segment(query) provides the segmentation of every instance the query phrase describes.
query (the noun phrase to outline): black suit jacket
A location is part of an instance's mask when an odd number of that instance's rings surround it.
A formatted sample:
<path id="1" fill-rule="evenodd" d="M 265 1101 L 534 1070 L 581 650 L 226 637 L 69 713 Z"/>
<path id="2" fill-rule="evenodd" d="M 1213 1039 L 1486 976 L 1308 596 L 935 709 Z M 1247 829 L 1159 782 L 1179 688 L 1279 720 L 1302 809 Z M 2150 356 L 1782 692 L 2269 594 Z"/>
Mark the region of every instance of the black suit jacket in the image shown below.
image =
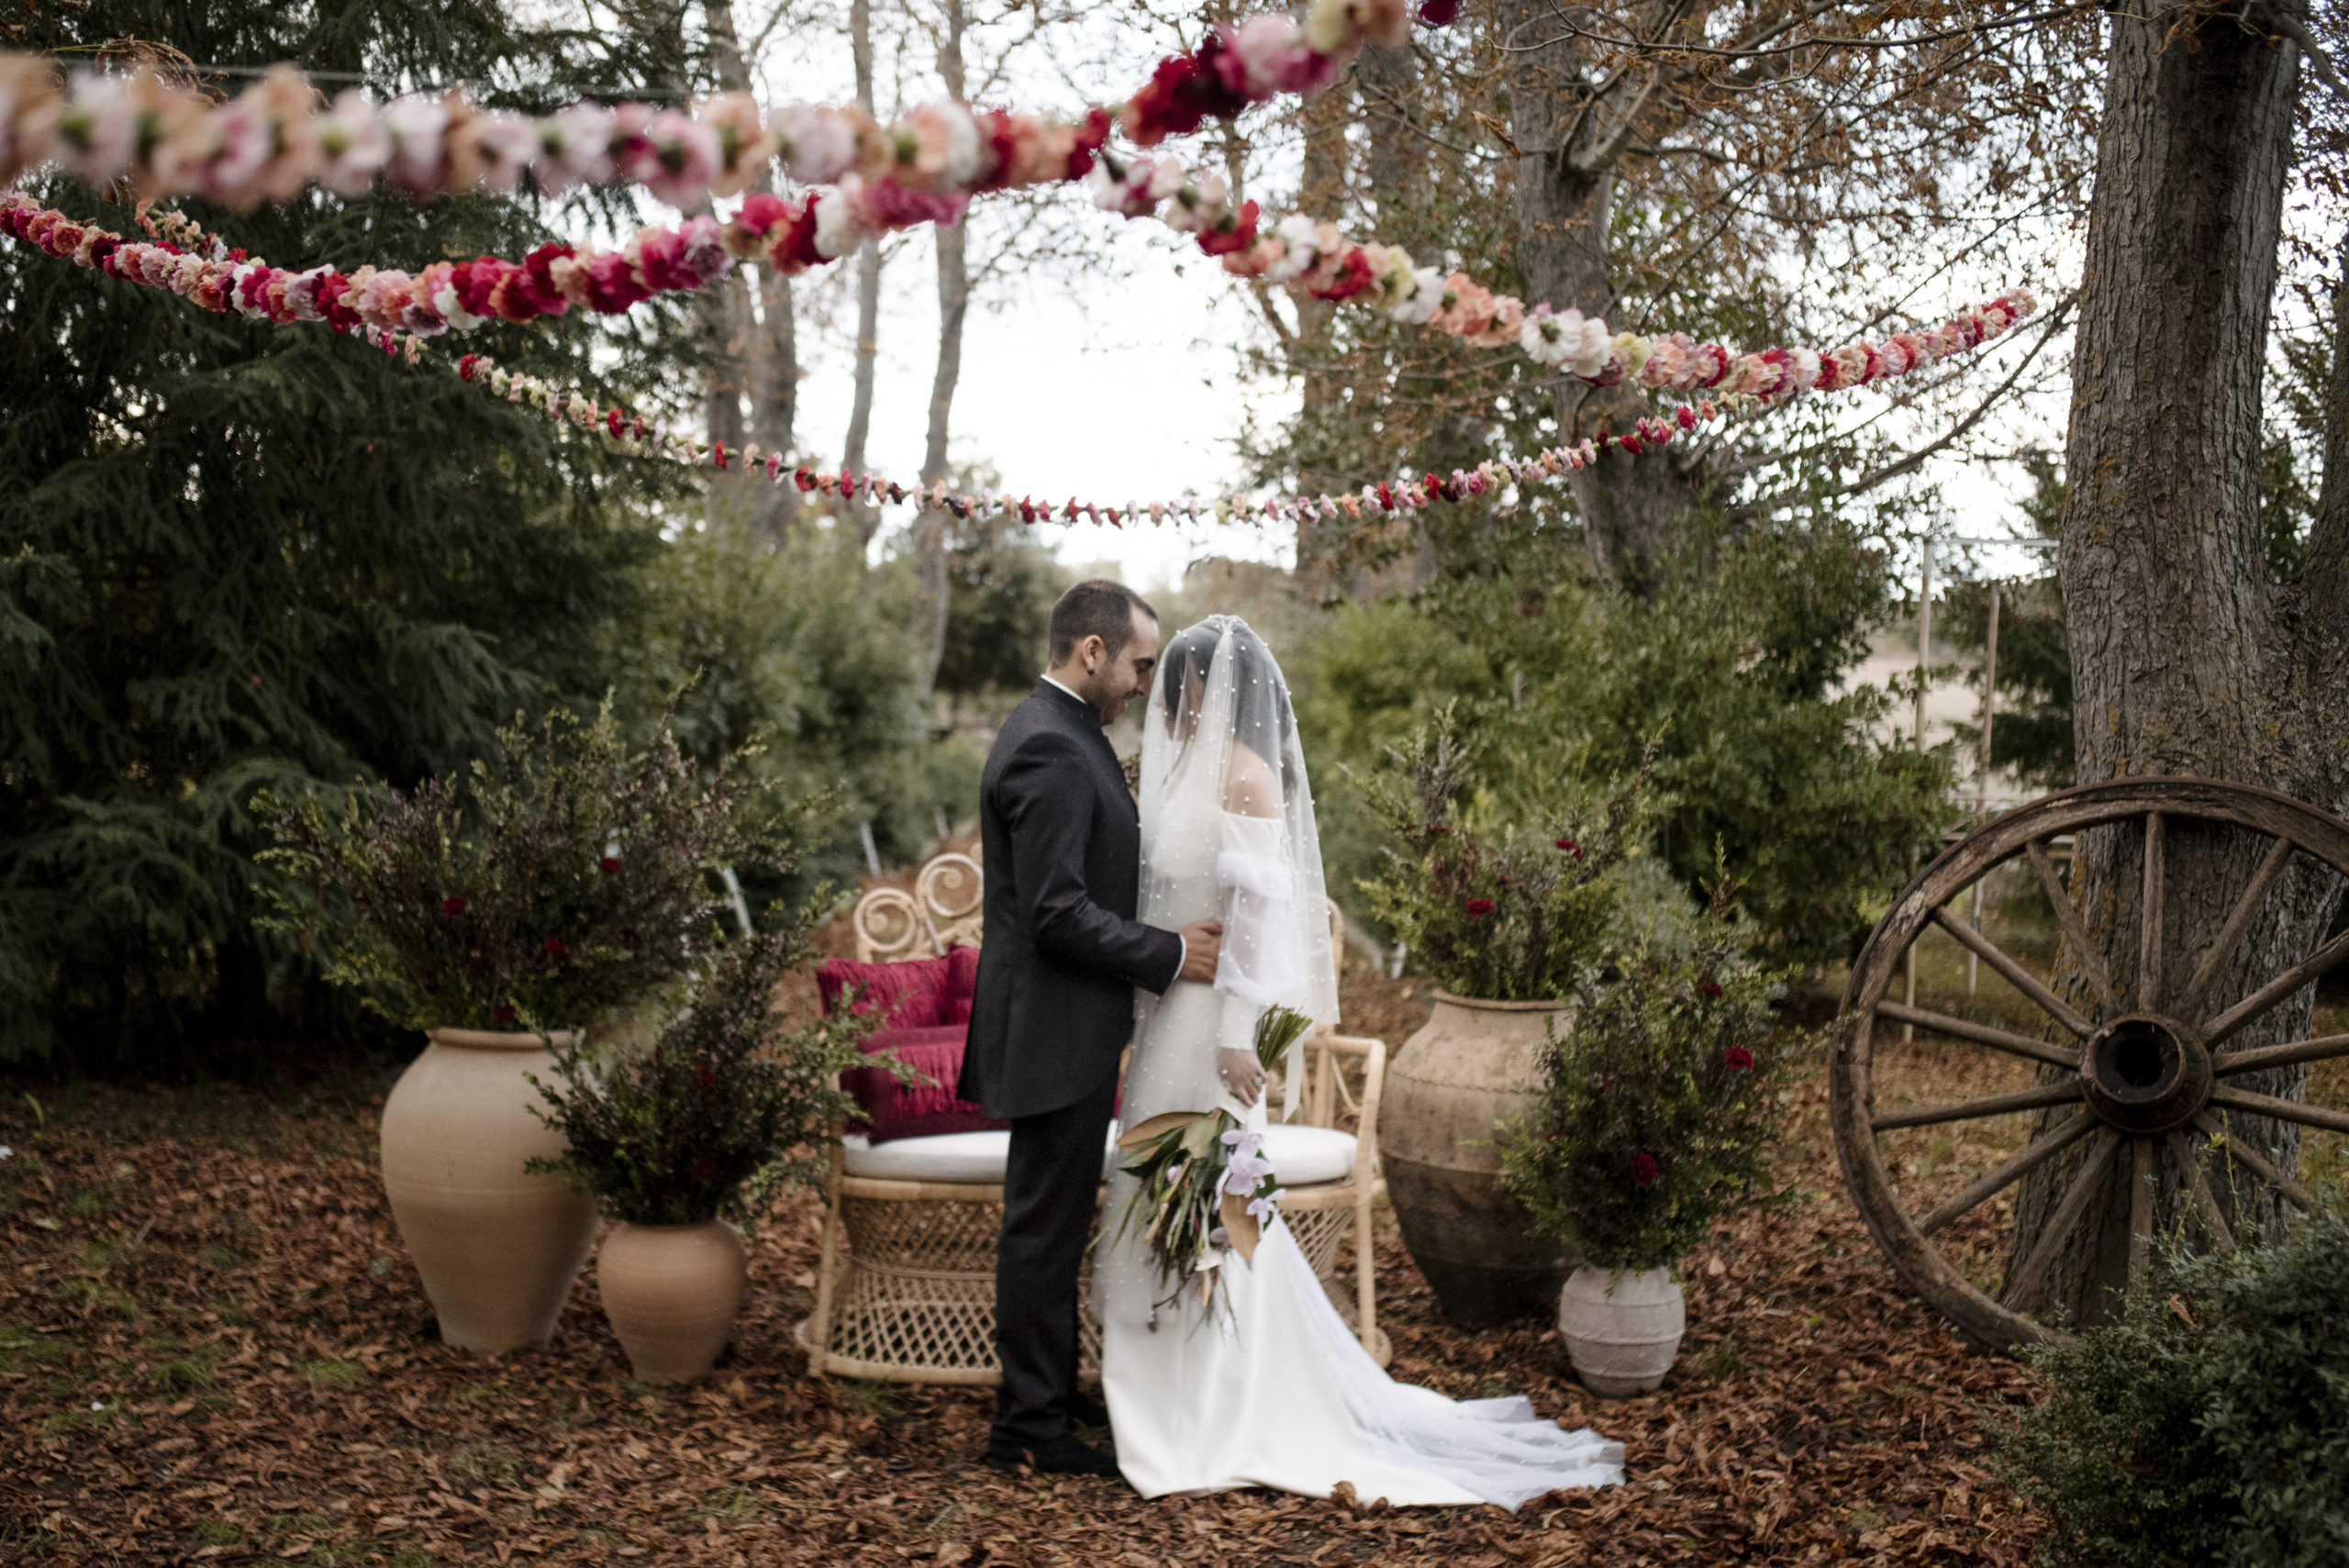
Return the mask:
<path id="1" fill-rule="evenodd" d="M 1163 993 L 1181 970 L 1183 946 L 1179 935 L 1135 921 L 1140 880 L 1138 814 L 1118 759 L 1092 706 L 1041 680 L 1001 728 L 984 771 L 980 814 L 985 877 L 984 937 L 959 1095 L 1000 1118 L 1039 1115 L 1074 1104 L 1113 1073 L 1132 1031 L 1135 987 Z"/>

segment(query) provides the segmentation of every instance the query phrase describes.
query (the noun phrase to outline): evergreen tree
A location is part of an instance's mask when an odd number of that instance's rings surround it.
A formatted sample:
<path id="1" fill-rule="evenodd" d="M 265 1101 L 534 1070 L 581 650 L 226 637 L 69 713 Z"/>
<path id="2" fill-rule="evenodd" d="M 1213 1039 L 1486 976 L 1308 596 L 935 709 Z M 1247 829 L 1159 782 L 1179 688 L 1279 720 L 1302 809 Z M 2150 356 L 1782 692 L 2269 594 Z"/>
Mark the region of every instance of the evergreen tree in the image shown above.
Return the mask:
<path id="1" fill-rule="evenodd" d="M 9 246 L 0 272 L 0 1060 L 52 1052 L 166 1064 L 176 1051 L 269 1036 L 306 1000 L 297 955 L 267 948 L 252 930 L 251 791 L 339 787 L 362 775 L 402 784 L 460 767 L 516 712 L 593 703 L 615 679 L 606 630 L 645 611 L 644 562 L 661 549 L 651 513 L 674 478 L 560 430 L 432 366 L 408 366 L 319 326 L 280 328 L 218 314 Z M 53 50 L 133 37 L 174 47 L 227 93 L 276 60 L 361 79 L 378 94 L 463 82 L 487 102 L 541 113 L 588 92 L 614 95 L 684 80 L 675 8 L 642 8 L 654 24 L 624 39 L 520 22 L 498 4 L 396 1 L 362 7 L 229 0 L 193 8 L 152 0 L 36 12 L 8 41 Z M 184 203 L 189 216 L 273 263 L 417 266 L 442 256 L 518 255 L 554 235 L 534 199 L 337 199 L 316 195 L 243 216 Z M 666 353 L 658 332 L 621 342 L 569 320 L 485 328 L 469 344 L 507 364 L 615 395 L 597 364 L 643 370 Z M 63 180 L 39 193 L 80 217 L 130 233 L 129 211 Z M 624 216 L 616 197 L 578 199 L 553 227 L 571 231 Z"/>

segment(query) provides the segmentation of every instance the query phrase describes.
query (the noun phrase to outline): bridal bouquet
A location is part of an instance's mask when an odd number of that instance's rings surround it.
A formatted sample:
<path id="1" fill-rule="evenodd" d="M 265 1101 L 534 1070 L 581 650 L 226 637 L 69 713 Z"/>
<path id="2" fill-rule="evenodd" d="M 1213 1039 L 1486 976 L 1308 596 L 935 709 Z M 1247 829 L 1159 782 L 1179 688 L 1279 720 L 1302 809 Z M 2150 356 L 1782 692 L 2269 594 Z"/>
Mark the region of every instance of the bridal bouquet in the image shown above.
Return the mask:
<path id="1" fill-rule="evenodd" d="M 1261 1229 L 1284 1195 L 1261 1151 L 1263 1133 L 1244 1129 L 1229 1110 L 1174 1111 L 1152 1117 L 1119 1137 L 1119 1147 L 1128 1156 L 1120 1168 L 1138 1178 L 1141 1185 L 1120 1216 L 1118 1239 L 1139 1229 L 1169 1294 L 1159 1305 L 1173 1305 L 1197 1276 L 1203 1307 L 1214 1296 L 1224 1252 L 1236 1249 L 1243 1259 L 1252 1258 Z M 1259 1018 L 1254 1042 L 1255 1057 L 1269 1074 L 1312 1024 L 1308 1016 L 1276 1005 Z"/>

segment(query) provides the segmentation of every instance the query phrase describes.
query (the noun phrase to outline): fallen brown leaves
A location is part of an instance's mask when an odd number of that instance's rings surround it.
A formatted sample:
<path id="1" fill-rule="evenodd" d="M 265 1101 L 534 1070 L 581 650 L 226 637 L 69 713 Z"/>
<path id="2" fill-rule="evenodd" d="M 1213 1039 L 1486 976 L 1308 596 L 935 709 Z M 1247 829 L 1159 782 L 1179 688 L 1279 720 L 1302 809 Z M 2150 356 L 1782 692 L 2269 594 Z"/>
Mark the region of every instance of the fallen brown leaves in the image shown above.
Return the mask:
<path id="1" fill-rule="evenodd" d="M 1734 1222 L 1687 1261 L 1689 1335 L 1679 1364 L 1658 1396 L 1616 1404 L 1576 1386 L 1555 1333 L 1538 1326 L 1473 1335 L 1446 1327 L 1392 1233 L 1380 1246 L 1382 1304 L 1400 1376 L 1461 1397 L 1524 1393 L 1545 1413 L 1621 1438 L 1630 1451 L 1625 1487 L 1539 1499 L 1523 1509 L 1412 1510 L 1253 1493 L 1147 1503 L 1111 1483 L 996 1474 L 979 1466 L 988 1395 L 811 1381 L 789 1331 L 808 1308 L 818 1209 L 807 1194 L 787 1196 L 754 1239 L 752 1298 L 730 1359 L 711 1385 L 678 1394 L 635 1386 L 598 1310 L 592 1263 L 548 1349 L 486 1361 L 442 1350 L 372 1169 L 374 1102 L 368 1092 L 307 1104 L 183 1091 L 88 1091 L 47 1110 L 46 1130 L 14 1093 L 0 1132 L 17 1154 L 0 1164 L 0 1427 L 14 1451 L 0 1475 L 0 1556 L 21 1562 L 348 1564 L 929 1563 L 953 1565 L 1222 1563 L 1523 1565 L 1766 1562 L 2022 1563 L 2042 1528 L 1985 1470 L 1978 1407 L 2025 1392 L 2018 1367 L 1969 1348 L 1906 1296 L 1872 1248 L 1840 1189 L 1813 1085 L 1792 1108 L 1806 1127 L 1805 1199 L 1790 1217 Z"/>

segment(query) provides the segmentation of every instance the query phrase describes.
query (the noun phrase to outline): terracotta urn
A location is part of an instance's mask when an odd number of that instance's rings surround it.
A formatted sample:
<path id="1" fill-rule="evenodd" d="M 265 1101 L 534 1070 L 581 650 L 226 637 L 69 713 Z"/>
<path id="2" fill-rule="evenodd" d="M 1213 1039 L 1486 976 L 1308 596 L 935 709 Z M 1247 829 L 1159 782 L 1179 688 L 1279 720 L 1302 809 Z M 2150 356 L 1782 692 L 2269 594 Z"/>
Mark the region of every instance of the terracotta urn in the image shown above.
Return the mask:
<path id="1" fill-rule="evenodd" d="M 1378 1142 L 1388 1191 L 1408 1248 L 1451 1321 L 1474 1329 L 1549 1314 L 1576 1259 L 1569 1250 L 1535 1233 L 1521 1205 L 1502 1188 L 1497 1140 L 1501 1122 L 1529 1114 L 1551 1026 L 1565 1030 L 1573 1004 L 1568 1001 L 1497 1002 L 1469 999 L 1438 990 L 1431 1018 L 1387 1065 Z"/>
<path id="2" fill-rule="evenodd" d="M 1684 1290 L 1668 1267 L 1630 1272 L 1586 1264 L 1574 1271 L 1561 1292 L 1557 1322 L 1577 1376 L 1594 1392 L 1609 1398 L 1653 1393 L 1675 1361 L 1685 1329 Z"/>
<path id="3" fill-rule="evenodd" d="M 597 1257 L 597 1280 L 606 1316 L 637 1377 L 647 1383 L 683 1384 L 707 1374 L 730 1338 L 746 1287 L 745 1254 L 739 1233 L 722 1219 L 694 1225 L 648 1227 L 615 1221 L 604 1238 Z"/>
<path id="4" fill-rule="evenodd" d="M 489 1354 L 546 1342 L 594 1240 L 598 1221 L 593 1200 L 555 1174 L 529 1173 L 528 1160 L 563 1153 L 564 1139 L 532 1113 L 544 1104 L 525 1074 L 556 1082 L 549 1044 L 575 1044 L 575 1032 L 548 1036 L 441 1029 L 426 1031 L 430 1043 L 400 1077 L 384 1108 L 380 1136 L 382 1173 L 395 1223 L 436 1312 L 445 1344 Z"/>

